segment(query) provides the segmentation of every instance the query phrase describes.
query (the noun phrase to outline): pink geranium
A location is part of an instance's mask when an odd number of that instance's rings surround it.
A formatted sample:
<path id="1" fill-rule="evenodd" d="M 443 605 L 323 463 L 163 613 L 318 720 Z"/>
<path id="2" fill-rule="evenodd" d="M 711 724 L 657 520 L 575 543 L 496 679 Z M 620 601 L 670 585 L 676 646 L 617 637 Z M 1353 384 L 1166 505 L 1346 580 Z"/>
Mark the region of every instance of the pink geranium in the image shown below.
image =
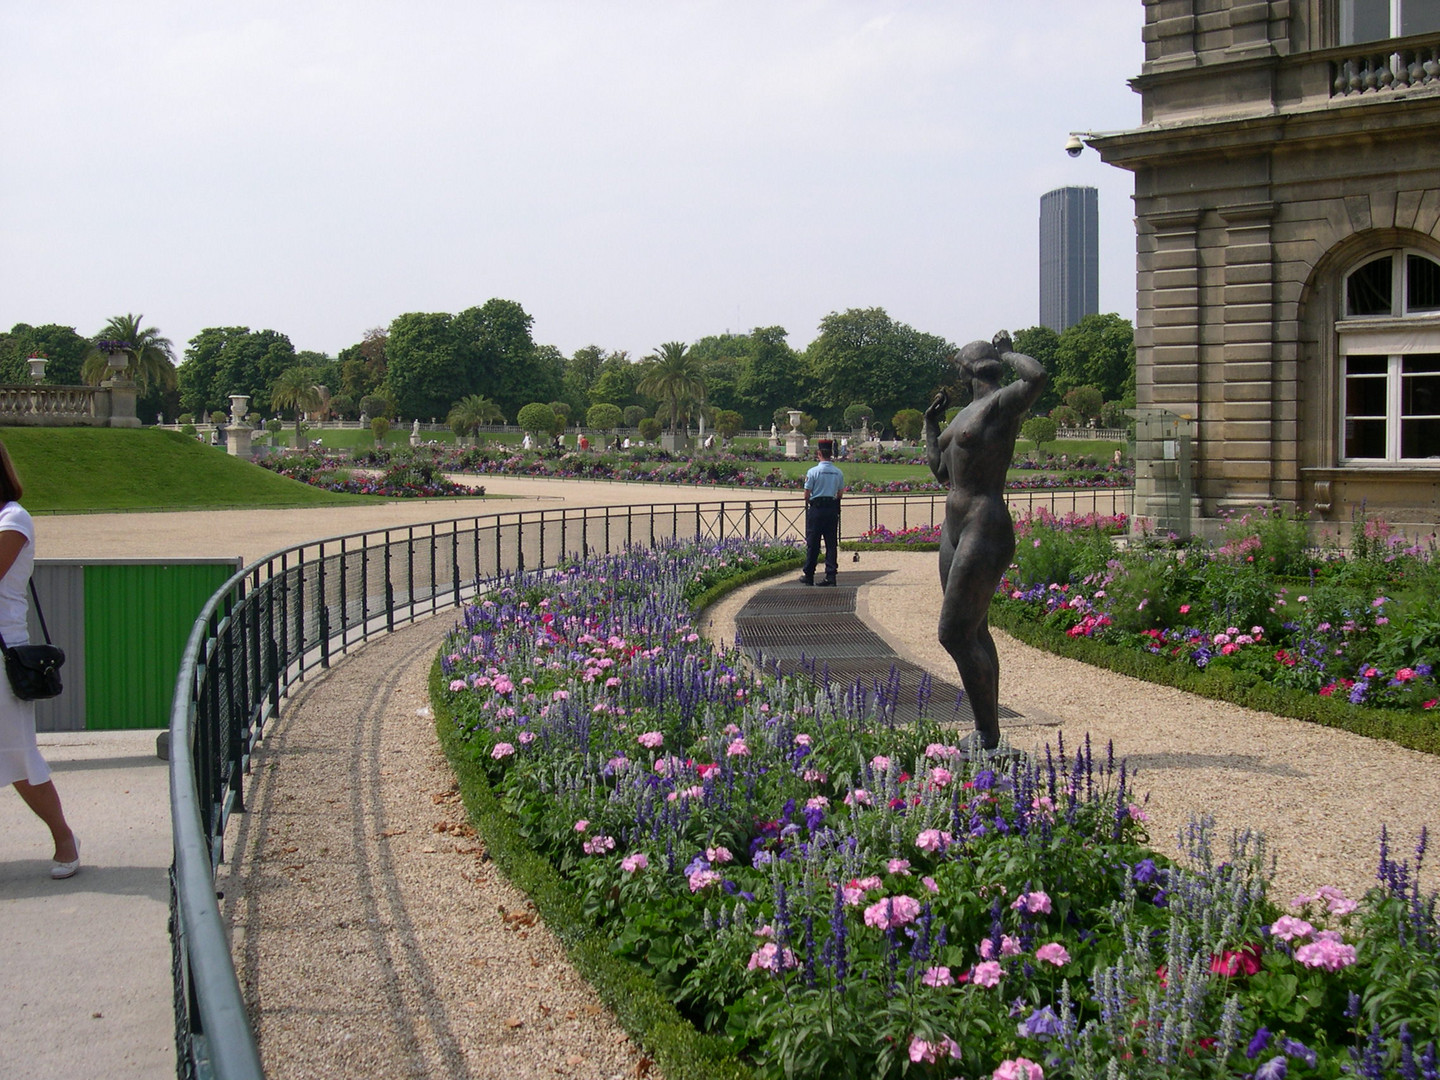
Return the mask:
<path id="1" fill-rule="evenodd" d="M 927 829 L 921 831 L 915 842 L 920 850 L 932 853 L 941 851 L 951 843 L 951 835 L 947 832 L 937 829 Z"/>
<path id="2" fill-rule="evenodd" d="M 1036 952 L 1037 960 L 1048 962 L 1058 967 L 1063 966 L 1069 962 L 1070 956 L 1064 946 L 1057 942 L 1053 942 L 1041 946 Z"/>
<path id="3" fill-rule="evenodd" d="M 1041 1065 L 1023 1057 L 1003 1061 L 992 1073 L 992 1080 L 1044 1080 L 1044 1073 Z"/>
<path id="4" fill-rule="evenodd" d="M 642 734 L 637 737 L 639 744 L 649 749 L 655 749 L 663 745 L 664 738 L 662 733 L 658 731 L 651 731 Z"/>
<path id="5" fill-rule="evenodd" d="M 491 754 L 493 759 L 499 760 L 512 755 L 515 753 L 515 748 L 511 743 L 505 742 L 499 742 L 493 748 Z"/>
<path id="6" fill-rule="evenodd" d="M 1285 941 L 1290 941 L 1310 936 L 1314 931 L 1314 926 L 1304 919 L 1287 915 L 1279 918 L 1271 927 L 1272 935 Z"/>
<path id="7" fill-rule="evenodd" d="M 920 902 L 914 898 L 904 895 L 883 899 L 866 908 L 864 914 L 864 924 L 883 930 L 901 926 L 913 921 L 920 914 Z"/>
<path id="8" fill-rule="evenodd" d="M 625 873 L 634 873 L 649 866 L 647 855 L 643 853 L 635 853 L 622 858 L 620 866 Z"/>
<path id="9" fill-rule="evenodd" d="M 944 987 L 956 985 L 949 967 L 937 966 L 927 968 L 922 977 L 922 983 L 927 986 L 934 987 Z"/>
<path id="10" fill-rule="evenodd" d="M 688 879 L 689 888 L 692 893 L 698 892 L 705 888 L 718 884 L 723 880 L 720 874 L 712 870 L 702 869 L 691 874 Z"/>
<path id="11" fill-rule="evenodd" d="M 767 942 L 752 954 L 747 965 L 747 970 L 765 970 L 776 972 L 796 967 L 798 962 L 794 952 L 788 948 L 782 948 L 773 942 Z"/>
<path id="12" fill-rule="evenodd" d="M 1354 946 L 1348 945 L 1322 932 L 1315 941 L 1299 946 L 1295 952 L 1295 959 L 1303 965 L 1312 968 L 1321 968 L 1328 971 L 1336 971 L 1356 963 L 1356 951 Z"/>
<path id="13" fill-rule="evenodd" d="M 974 967 L 971 973 L 971 981 L 979 986 L 988 988 L 998 985 L 1003 973 L 1000 962 L 991 960 L 981 962 Z"/>
<path id="14" fill-rule="evenodd" d="M 1044 891 L 1036 891 L 1023 893 L 1010 905 L 1013 910 L 1022 910 L 1032 913 L 1050 913 L 1052 909 L 1051 900 Z"/>

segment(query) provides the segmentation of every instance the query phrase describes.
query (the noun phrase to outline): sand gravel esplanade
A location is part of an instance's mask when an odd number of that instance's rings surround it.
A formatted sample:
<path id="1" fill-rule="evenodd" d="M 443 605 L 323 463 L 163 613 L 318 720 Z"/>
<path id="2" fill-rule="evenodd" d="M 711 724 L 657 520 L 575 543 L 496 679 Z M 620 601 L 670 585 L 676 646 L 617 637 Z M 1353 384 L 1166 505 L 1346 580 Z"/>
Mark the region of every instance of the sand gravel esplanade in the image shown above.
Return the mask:
<path id="1" fill-rule="evenodd" d="M 557 944 L 495 871 L 466 825 L 424 707 L 426 672 L 451 618 L 443 614 L 361 648 L 304 682 L 257 752 L 249 813 L 237 816 L 223 883 L 237 964 L 272 1077 L 409 1076 L 622 1077 L 647 1072 L 643 1057 L 569 968 Z M 1440 759 L 1338 731 L 1212 702 L 1051 656 L 996 634 L 1001 656 L 1001 701 L 1040 724 L 1014 729 L 1012 738 L 1026 749 L 1062 734 L 1071 748 L 1089 734 L 1098 753 L 1110 741 L 1138 772 L 1136 790 L 1149 793 L 1149 827 L 1157 849 L 1170 850 L 1176 829 L 1196 813 L 1213 814 L 1222 832 L 1252 827 L 1265 831 L 1277 858 L 1277 897 L 1331 883 L 1358 895 L 1372 884 L 1380 825 L 1389 825 L 1398 852 L 1412 847 L 1422 824 L 1440 825 Z M 414 503 L 315 511 L 249 511 L 38 518 L 39 548 L 48 557 L 256 556 L 320 537 L 505 510 L 755 498 L 755 491 L 485 478 L 489 491 L 518 496 L 505 504 Z M 855 611 L 902 657 L 954 680 L 953 666 L 935 639 L 940 591 L 934 553 L 867 552 L 857 568 L 882 574 L 860 588 Z M 763 582 L 728 596 L 706 614 L 706 632 L 717 641 L 733 639 L 735 615 Z"/>

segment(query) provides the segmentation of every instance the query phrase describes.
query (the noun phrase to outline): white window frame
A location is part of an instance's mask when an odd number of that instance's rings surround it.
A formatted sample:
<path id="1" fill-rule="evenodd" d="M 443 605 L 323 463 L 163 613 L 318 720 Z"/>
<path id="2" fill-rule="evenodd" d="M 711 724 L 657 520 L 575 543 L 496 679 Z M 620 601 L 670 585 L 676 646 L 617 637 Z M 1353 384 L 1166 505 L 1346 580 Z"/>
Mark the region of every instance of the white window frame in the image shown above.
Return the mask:
<path id="1" fill-rule="evenodd" d="M 1433 263 L 1440 263 L 1431 253 L 1411 248 L 1393 248 L 1374 251 L 1355 261 L 1342 278 L 1336 329 L 1339 339 L 1338 418 L 1338 459 L 1343 464 L 1440 468 L 1440 457 L 1410 458 L 1401 456 L 1402 420 L 1428 417 L 1402 416 L 1404 358 L 1418 354 L 1440 354 L 1440 311 L 1428 311 L 1413 315 L 1408 314 L 1408 268 L 1410 255 L 1417 255 Z M 1346 427 L 1351 418 L 1347 409 L 1349 380 L 1348 361 L 1349 356 L 1382 356 L 1387 358 L 1384 420 L 1386 427 L 1385 453 L 1383 457 L 1347 457 Z M 1391 313 L 1352 316 L 1347 314 L 1350 274 L 1386 255 L 1392 259 Z"/>

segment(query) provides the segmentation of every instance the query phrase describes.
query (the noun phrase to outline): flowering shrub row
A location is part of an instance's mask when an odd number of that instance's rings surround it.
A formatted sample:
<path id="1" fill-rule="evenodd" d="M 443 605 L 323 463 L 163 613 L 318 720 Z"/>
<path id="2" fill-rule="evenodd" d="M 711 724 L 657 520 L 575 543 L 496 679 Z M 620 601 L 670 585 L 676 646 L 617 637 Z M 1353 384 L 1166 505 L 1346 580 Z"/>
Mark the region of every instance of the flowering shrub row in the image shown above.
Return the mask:
<path id="1" fill-rule="evenodd" d="M 550 450 L 520 450 L 502 445 L 463 448 L 445 447 L 394 455 L 389 451 L 370 451 L 356 455 L 353 463 L 365 467 L 383 467 L 395 460 L 415 459 L 418 453 L 442 472 L 572 479 L 718 485 L 789 491 L 802 490 L 803 479 L 786 476 L 777 465 L 784 458 L 770 451 L 722 452 L 691 457 L 675 456 L 655 448 L 614 451 L 567 452 L 558 454 Z M 1123 487 L 1133 483 L 1133 471 L 1115 468 L 1047 472 L 1013 480 L 1007 486 L 1019 490 Z M 854 480 L 846 489 L 860 494 L 887 494 L 946 490 L 926 473 L 919 478 L 878 482 Z M 924 468 L 924 458 L 911 449 L 906 458 L 892 461 Z"/>
<path id="2" fill-rule="evenodd" d="M 1036 521 L 1023 537 L 997 602 L 1077 636 L 1095 638 L 1204 669 L 1229 669 L 1244 678 L 1364 706 L 1427 710 L 1439 707 L 1440 617 L 1433 598 L 1440 593 L 1440 567 L 1431 551 L 1394 538 L 1384 523 L 1368 527 L 1384 541 L 1366 540 L 1363 528 L 1356 531 L 1360 541 L 1347 552 L 1306 548 L 1303 523 L 1264 511 L 1232 520 L 1220 545 L 1148 546 L 1118 551 L 1102 530 L 1074 523 Z"/>
<path id="3" fill-rule="evenodd" d="M 431 462 L 414 458 L 400 458 L 385 465 L 377 475 L 355 472 L 351 462 L 343 454 L 310 452 L 298 455 L 290 454 L 260 459 L 257 463 L 284 476 L 331 491 L 399 498 L 428 498 L 454 496 L 484 496 L 484 487 L 464 486 L 451 481 Z"/>
<path id="4" fill-rule="evenodd" d="M 1364 1074 L 1434 1076 L 1440 1020 L 1440 926 L 1418 883 L 1424 838 L 1413 867 L 1382 852 L 1382 883 L 1360 900 L 1326 889 L 1282 911 L 1268 898 L 1262 838 L 1244 835 L 1218 854 L 1205 822 L 1187 829 L 1175 861 L 1148 847 L 1143 806 L 1114 754 L 1058 747 L 1039 758 L 966 759 L 944 717 L 897 725 L 887 696 L 816 689 L 806 680 L 759 678 L 698 638 L 687 602 L 728 566 L 744 569 L 788 551 L 733 543 L 637 551 L 512 580 L 472 603 L 440 654 L 446 689 L 441 703 L 527 841 L 557 866 L 618 954 L 645 968 L 699 1029 L 724 1039 L 764 1077 L 1182 1077 Z"/>

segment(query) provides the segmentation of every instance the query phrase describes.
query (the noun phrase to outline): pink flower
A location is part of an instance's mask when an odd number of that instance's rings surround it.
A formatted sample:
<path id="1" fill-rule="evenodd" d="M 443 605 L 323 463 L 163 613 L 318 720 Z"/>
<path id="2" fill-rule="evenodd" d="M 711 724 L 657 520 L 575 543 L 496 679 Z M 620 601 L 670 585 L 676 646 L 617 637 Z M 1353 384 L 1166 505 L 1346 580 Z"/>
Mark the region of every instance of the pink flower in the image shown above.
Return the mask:
<path id="1" fill-rule="evenodd" d="M 613 837 L 598 835 L 584 843 L 582 847 L 586 854 L 599 854 L 613 850 L 615 846 L 615 841 Z"/>
<path id="2" fill-rule="evenodd" d="M 491 755 L 493 759 L 499 760 L 512 755 L 515 753 L 515 747 L 511 744 L 507 742 L 500 742 L 495 745 L 492 750 Z"/>
<path id="3" fill-rule="evenodd" d="M 871 805 L 872 802 L 871 797 L 866 789 L 855 789 L 847 794 L 844 801 L 846 805 Z"/>
<path id="4" fill-rule="evenodd" d="M 999 961 L 988 960 L 977 964 L 971 972 L 971 981 L 979 986 L 988 988 L 998 985 L 1003 973 Z"/>
<path id="5" fill-rule="evenodd" d="M 891 760 L 888 756 L 882 755 L 876 755 L 871 760 L 870 764 L 876 771 L 883 772 L 889 770 L 891 764 Z"/>
<path id="6" fill-rule="evenodd" d="M 920 902 L 914 898 L 906 895 L 884 898 L 864 910 L 864 924 L 883 930 L 904 925 L 914 920 L 920 914 Z"/>
<path id="7" fill-rule="evenodd" d="M 926 876 L 921 879 L 926 889 L 932 893 L 937 893 L 940 891 L 937 883 L 932 876 Z"/>
<path id="8" fill-rule="evenodd" d="M 460 679 L 456 680 L 452 680 L 449 686 L 450 691 L 455 692 L 466 689 L 467 684 L 464 679 Z"/>
<path id="9" fill-rule="evenodd" d="M 1030 913 L 1050 913 L 1052 909 L 1051 900 L 1044 891 L 1036 891 L 1028 893 L 1023 893 L 1010 905 L 1013 910 L 1024 910 Z"/>
<path id="10" fill-rule="evenodd" d="M 1042 1066 L 1023 1057 L 1018 1057 L 1014 1059 L 1006 1059 L 992 1072 L 992 1080 L 1044 1080 L 1044 1074 Z"/>
<path id="11" fill-rule="evenodd" d="M 1416 672 L 1412 668 L 1405 667 L 1397 670 L 1395 677 L 1396 680 L 1403 683 L 1411 680 L 1416 677 Z"/>
<path id="12" fill-rule="evenodd" d="M 645 868 L 649 865 L 647 856 L 643 853 L 635 853 L 622 858 L 620 866 L 625 873 L 632 873 Z"/>
<path id="13" fill-rule="evenodd" d="M 722 846 L 714 846 L 706 849 L 706 859 L 713 864 L 723 864 L 733 861 L 733 856 L 729 849 Z"/>
<path id="14" fill-rule="evenodd" d="M 747 965 L 747 970 L 765 970 L 776 972 L 797 967 L 797 958 L 790 948 L 781 949 L 775 942 L 767 942 L 752 954 Z"/>
<path id="15" fill-rule="evenodd" d="M 1305 966 L 1312 968 L 1322 968 L 1328 971 L 1336 971 L 1356 963 L 1356 952 L 1355 947 L 1327 938 L 1299 946 L 1295 952 L 1295 959 Z"/>
<path id="16" fill-rule="evenodd" d="M 922 983 L 927 986 L 938 988 L 955 985 L 953 975 L 948 967 L 939 966 L 927 968 L 922 977 Z"/>
<path id="17" fill-rule="evenodd" d="M 691 874 L 688 879 L 689 888 L 692 893 L 698 892 L 705 888 L 718 884 L 723 880 L 720 874 L 712 870 L 704 869 Z"/>
<path id="18" fill-rule="evenodd" d="M 737 738 L 728 745 L 726 752 L 728 756 L 747 756 L 751 753 L 743 738 Z"/>
<path id="19" fill-rule="evenodd" d="M 575 822 L 573 827 L 575 832 L 585 832 L 588 827 L 589 823 L 588 819 L 580 819 Z"/>
<path id="20" fill-rule="evenodd" d="M 536 736 L 534 732 L 527 730 L 521 732 L 518 738 L 520 743 L 523 745 L 527 745 L 533 741 Z"/>
<path id="21" fill-rule="evenodd" d="M 1331 914 L 1344 915 L 1352 913 L 1359 906 L 1356 902 L 1347 898 L 1341 889 L 1331 886 L 1323 886 L 1318 889 L 1316 898 L 1326 901 L 1327 909 Z"/>
<path id="22" fill-rule="evenodd" d="M 1148 820 L 1148 814 L 1139 805 L 1131 804 L 1127 808 L 1127 814 L 1132 820 L 1143 821 Z"/>
<path id="23" fill-rule="evenodd" d="M 1183 604 L 1178 609 L 1179 613 L 1183 615 L 1189 613 L 1190 609 L 1190 604 Z"/>
<path id="24" fill-rule="evenodd" d="M 1306 937 L 1314 933 L 1315 927 L 1307 921 L 1293 916 L 1286 915 L 1279 918 L 1271 927 L 1271 934 L 1287 942 Z"/>
<path id="25" fill-rule="evenodd" d="M 1058 943 L 1053 942 L 1041 946 L 1036 952 L 1036 959 L 1047 962 L 1059 967 L 1069 963 L 1070 957 L 1064 946 Z"/>
<path id="26" fill-rule="evenodd" d="M 812 738 L 809 734 L 801 733 L 794 736 L 794 742 L 799 745 L 806 746 L 812 745 Z"/>
<path id="27" fill-rule="evenodd" d="M 902 875 L 910 875 L 910 862 L 902 858 L 894 858 L 887 861 L 887 872 L 891 874 Z"/>
<path id="28" fill-rule="evenodd" d="M 920 850 L 933 853 L 943 850 L 951 841 L 950 833 L 936 829 L 925 829 L 917 837 L 915 844 Z"/>
<path id="29" fill-rule="evenodd" d="M 950 770 L 942 767 L 935 767 L 930 772 L 929 776 L 930 780 L 935 786 L 943 788 L 949 784 L 954 777 Z"/>
<path id="30" fill-rule="evenodd" d="M 649 749 L 655 749 L 659 747 L 663 744 L 664 738 L 662 733 L 658 731 L 649 731 L 638 736 L 637 740 L 639 744 Z"/>

